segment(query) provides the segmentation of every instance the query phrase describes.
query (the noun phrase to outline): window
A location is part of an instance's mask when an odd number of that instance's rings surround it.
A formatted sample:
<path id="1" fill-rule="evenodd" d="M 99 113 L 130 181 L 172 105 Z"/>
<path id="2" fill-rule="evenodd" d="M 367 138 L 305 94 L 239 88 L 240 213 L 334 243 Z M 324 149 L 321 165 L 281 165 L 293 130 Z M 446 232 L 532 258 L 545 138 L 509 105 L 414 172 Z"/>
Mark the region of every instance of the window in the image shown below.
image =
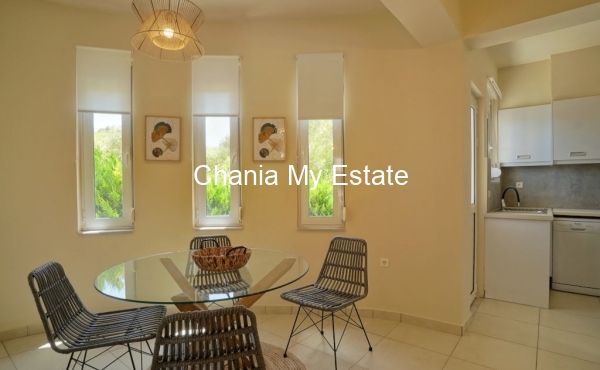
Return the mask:
<path id="1" fill-rule="evenodd" d="M 78 204 L 79 208 L 78 227 L 80 232 L 91 232 L 129 230 L 134 228 L 133 203 L 131 101 L 131 52 L 127 51 L 81 47 L 77 47 L 77 73 L 78 145 Z"/>
<path id="2" fill-rule="evenodd" d="M 231 178 L 231 171 L 240 171 L 239 152 L 239 76 L 240 64 L 238 56 L 206 56 L 192 63 L 193 77 L 193 111 L 194 117 L 193 134 L 194 156 L 193 154 L 194 172 L 194 228 L 232 228 L 241 227 L 241 183 Z"/>
<path id="3" fill-rule="evenodd" d="M 333 185 L 333 171 L 342 172 L 344 162 L 343 123 L 344 89 L 343 54 L 298 54 L 297 69 L 299 129 L 299 159 L 297 173 L 306 172 L 305 181 L 299 184 L 299 228 L 344 228 L 344 189 L 342 185 Z"/>

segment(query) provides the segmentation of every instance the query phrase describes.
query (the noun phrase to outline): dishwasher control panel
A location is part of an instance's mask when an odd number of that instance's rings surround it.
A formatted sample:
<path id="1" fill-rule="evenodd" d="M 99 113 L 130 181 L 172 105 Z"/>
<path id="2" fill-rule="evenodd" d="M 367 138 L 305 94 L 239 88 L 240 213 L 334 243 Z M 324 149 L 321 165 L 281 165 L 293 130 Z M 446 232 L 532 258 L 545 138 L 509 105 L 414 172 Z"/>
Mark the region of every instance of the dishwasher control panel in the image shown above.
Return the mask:
<path id="1" fill-rule="evenodd" d="M 555 220 L 553 223 L 553 228 L 555 232 L 575 232 L 600 233 L 600 220 L 596 221 L 596 220 L 581 221 L 577 220 Z"/>

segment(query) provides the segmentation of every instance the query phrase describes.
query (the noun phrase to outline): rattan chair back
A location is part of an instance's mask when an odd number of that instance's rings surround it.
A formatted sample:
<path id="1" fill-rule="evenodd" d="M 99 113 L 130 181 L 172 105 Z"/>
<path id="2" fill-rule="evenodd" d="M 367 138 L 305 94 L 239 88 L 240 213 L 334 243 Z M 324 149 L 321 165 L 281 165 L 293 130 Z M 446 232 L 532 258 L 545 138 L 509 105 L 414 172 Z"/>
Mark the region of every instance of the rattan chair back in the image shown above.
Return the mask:
<path id="1" fill-rule="evenodd" d="M 227 235 L 220 234 L 216 235 L 211 235 L 197 236 L 192 239 L 190 243 L 190 250 L 201 249 L 211 247 L 222 247 L 231 246 L 231 242 Z"/>
<path id="2" fill-rule="evenodd" d="M 79 298 L 67 277 L 61 265 L 56 262 L 50 262 L 30 272 L 28 279 L 30 287 L 49 342 L 53 349 L 59 352 L 71 352 L 58 347 L 54 342 L 59 339 L 66 347 L 76 347 L 77 333 L 69 329 L 79 321 L 88 321 L 93 315 L 85 307 Z"/>
<path id="3" fill-rule="evenodd" d="M 241 370 L 250 369 L 266 369 L 259 339 L 256 318 L 253 312 L 242 306 L 235 306 L 226 308 L 178 313 L 165 317 L 159 326 L 156 338 L 151 370 L 174 369 L 237 369 Z"/>
<path id="4" fill-rule="evenodd" d="M 158 326 L 166 312 L 166 307 L 155 305 L 96 314 L 87 310 L 78 296 L 66 275 L 62 266 L 56 262 L 50 262 L 33 270 L 28 276 L 28 281 L 49 343 L 54 351 L 65 354 L 72 354 L 65 369 L 69 369 L 72 362 L 74 367 L 80 363 L 82 370 L 86 365 L 96 370 L 97 368 L 88 363 L 98 356 L 87 357 L 88 350 L 119 345 L 126 345 L 126 351 L 122 356 L 128 352 L 133 369 L 135 369 L 130 343 L 147 341 L 155 337 Z"/>
<path id="5" fill-rule="evenodd" d="M 323 265 L 315 285 L 320 288 L 339 292 L 347 295 L 357 297 L 353 300 L 357 300 L 367 296 L 368 292 L 367 253 L 367 244 L 365 240 L 360 238 L 346 237 L 338 237 L 332 239 Z"/>

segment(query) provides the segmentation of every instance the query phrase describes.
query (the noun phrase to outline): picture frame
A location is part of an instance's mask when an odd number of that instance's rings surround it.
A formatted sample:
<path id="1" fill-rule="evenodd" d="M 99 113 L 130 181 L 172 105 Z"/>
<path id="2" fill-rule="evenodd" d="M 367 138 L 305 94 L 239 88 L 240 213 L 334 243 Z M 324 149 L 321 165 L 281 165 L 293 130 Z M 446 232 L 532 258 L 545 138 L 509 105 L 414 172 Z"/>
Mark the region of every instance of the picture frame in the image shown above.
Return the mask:
<path id="1" fill-rule="evenodd" d="M 146 128 L 145 132 L 146 138 L 146 160 L 161 161 L 180 161 L 180 117 L 146 116 Z"/>
<path id="2" fill-rule="evenodd" d="M 269 118 L 261 117 L 253 118 L 253 159 L 256 161 L 285 161 L 286 155 L 285 119 L 282 117 Z"/>

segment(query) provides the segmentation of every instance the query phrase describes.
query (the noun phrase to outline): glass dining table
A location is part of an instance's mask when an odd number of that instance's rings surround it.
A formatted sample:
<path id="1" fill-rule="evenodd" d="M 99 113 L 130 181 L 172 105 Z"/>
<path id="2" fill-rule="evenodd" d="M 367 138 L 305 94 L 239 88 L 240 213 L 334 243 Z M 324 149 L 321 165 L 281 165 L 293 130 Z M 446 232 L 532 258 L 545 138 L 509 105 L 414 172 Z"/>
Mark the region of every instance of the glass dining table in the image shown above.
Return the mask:
<path id="1" fill-rule="evenodd" d="M 207 308 L 206 303 L 233 300 L 239 305 L 250 307 L 267 292 L 290 284 L 298 280 L 308 272 L 309 266 L 308 262 L 300 256 L 279 250 L 252 248 L 252 254 L 246 265 L 240 269 L 220 272 L 203 270 L 198 268 L 191 257 L 192 250 L 177 251 L 143 257 L 112 266 L 98 275 L 95 281 L 95 288 L 101 293 L 109 297 L 130 302 L 156 304 L 175 304 L 182 312 Z"/>

